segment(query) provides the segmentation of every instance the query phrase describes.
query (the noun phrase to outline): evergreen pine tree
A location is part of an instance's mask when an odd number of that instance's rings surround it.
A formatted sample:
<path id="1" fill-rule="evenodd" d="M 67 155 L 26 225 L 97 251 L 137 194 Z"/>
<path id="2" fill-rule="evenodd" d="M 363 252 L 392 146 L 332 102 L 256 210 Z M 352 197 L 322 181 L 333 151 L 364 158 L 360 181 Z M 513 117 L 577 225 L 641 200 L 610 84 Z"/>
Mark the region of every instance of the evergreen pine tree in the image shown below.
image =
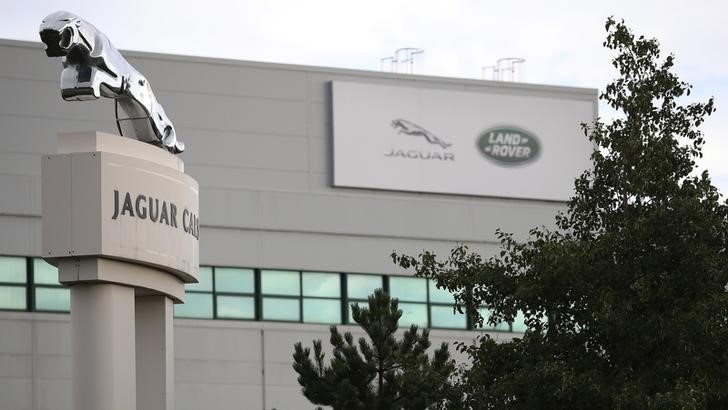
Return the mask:
<path id="1" fill-rule="evenodd" d="M 368 298 L 368 308 L 352 305 L 352 313 L 354 320 L 366 334 L 369 339 L 359 338 L 356 342 L 350 332 L 339 333 L 336 326 L 330 327 L 330 342 L 333 348 L 333 357 L 326 365 L 321 340 L 313 341 L 313 356 L 310 348 L 304 348 L 301 343 L 295 343 L 293 368 L 299 375 L 298 380 L 302 387 L 304 396 L 314 404 L 331 406 L 335 409 L 378 409 L 385 410 L 439 408 L 447 403 L 457 403 L 460 397 L 453 387 L 451 377 L 455 370 L 454 360 L 450 356 L 446 342 L 429 357 L 427 352 L 430 347 L 429 332 L 425 329 L 420 332 L 414 325 L 402 333 L 402 339 L 397 339 L 398 322 L 402 315 L 397 299 L 392 299 L 380 289 Z"/>

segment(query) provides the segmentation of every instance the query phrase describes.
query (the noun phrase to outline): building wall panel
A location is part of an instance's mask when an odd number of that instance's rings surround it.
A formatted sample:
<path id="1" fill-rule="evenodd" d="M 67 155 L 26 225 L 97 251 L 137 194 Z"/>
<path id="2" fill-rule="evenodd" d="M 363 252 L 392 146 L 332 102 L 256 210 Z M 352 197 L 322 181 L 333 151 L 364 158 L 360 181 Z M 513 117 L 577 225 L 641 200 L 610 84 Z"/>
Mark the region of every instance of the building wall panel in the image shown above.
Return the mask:
<path id="1" fill-rule="evenodd" d="M 262 68 L 221 60 L 219 64 L 211 64 L 204 62 L 191 61 L 186 57 L 178 57 L 172 56 L 161 58 L 147 55 L 142 58 L 139 53 L 124 53 L 133 56 L 129 57 L 130 63 L 138 70 L 148 76 L 155 90 L 179 90 L 195 93 L 216 95 L 217 94 L 287 100 L 305 100 L 307 96 L 306 73 L 293 69 L 280 68 L 276 69 Z M 172 64 L 176 69 L 170 72 L 167 68 Z"/>

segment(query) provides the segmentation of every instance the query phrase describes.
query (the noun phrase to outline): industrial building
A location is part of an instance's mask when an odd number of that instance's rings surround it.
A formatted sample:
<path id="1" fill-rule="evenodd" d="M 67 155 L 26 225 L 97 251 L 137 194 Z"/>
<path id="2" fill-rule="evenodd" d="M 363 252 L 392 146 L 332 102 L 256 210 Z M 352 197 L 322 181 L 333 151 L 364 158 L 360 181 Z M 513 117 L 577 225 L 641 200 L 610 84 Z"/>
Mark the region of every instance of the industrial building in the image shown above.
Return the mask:
<path id="1" fill-rule="evenodd" d="M 461 315 L 453 313 L 451 295 L 395 266 L 389 255 L 394 251 L 416 255 L 427 249 L 444 256 L 460 242 L 488 257 L 497 251 L 496 228 L 524 237 L 532 226 L 551 225 L 571 193 L 574 178 L 589 165 L 590 145 L 579 126 L 596 118 L 597 91 L 588 89 L 227 60 L 126 51 L 127 60 L 147 77 L 187 148 L 182 155 L 186 171 L 200 184 L 200 282 L 187 286 L 186 303 L 175 307 L 175 409 L 297 409 L 313 407 L 302 395 L 291 365 L 294 342 L 327 339 L 331 323 L 359 335 L 358 327 L 351 325 L 349 303 L 362 302 L 378 286 L 400 299 L 403 325 L 415 324 L 431 328 L 432 343 L 470 341 L 483 331 L 503 341 L 519 335 L 524 325 L 518 321 L 478 330 Z M 71 349 L 68 289 L 59 285 L 56 269 L 41 259 L 41 155 L 55 153 L 58 133 L 96 130 L 117 134 L 112 100 L 70 103 L 62 101 L 58 89 L 60 62 L 47 59 L 40 43 L 0 40 L 0 409 L 71 410 Z"/>

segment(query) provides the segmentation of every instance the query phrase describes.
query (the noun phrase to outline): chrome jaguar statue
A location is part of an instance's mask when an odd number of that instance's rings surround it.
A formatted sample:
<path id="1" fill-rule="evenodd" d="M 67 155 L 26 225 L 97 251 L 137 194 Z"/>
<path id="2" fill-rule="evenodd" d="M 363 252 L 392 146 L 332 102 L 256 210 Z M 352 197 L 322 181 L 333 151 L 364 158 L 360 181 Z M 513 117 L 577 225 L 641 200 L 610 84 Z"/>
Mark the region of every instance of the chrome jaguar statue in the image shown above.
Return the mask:
<path id="1" fill-rule="evenodd" d="M 184 143 L 178 140 L 172 123 L 155 97 L 147 79 L 130 65 L 105 35 L 90 23 L 69 12 L 59 11 L 44 17 L 39 30 L 41 40 L 45 45 L 45 50 L 48 57 L 62 57 L 63 70 L 61 74 L 61 96 L 66 101 L 94 100 L 103 97 L 114 98 L 117 126 L 121 135 L 159 146 L 174 154 L 181 153 L 184 149 Z"/>
<path id="2" fill-rule="evenodd" d="M 396 130 L 398 134 L 405 134 L 415 136 L 423 136 L 429 143 L 438 145 L 445 149 L 451 146 L 452 144 L 445 141 L 435 135 L 426 129 L 410 121 L 402 119 L 396 119 L 391 122 L 391 126 Z"/>

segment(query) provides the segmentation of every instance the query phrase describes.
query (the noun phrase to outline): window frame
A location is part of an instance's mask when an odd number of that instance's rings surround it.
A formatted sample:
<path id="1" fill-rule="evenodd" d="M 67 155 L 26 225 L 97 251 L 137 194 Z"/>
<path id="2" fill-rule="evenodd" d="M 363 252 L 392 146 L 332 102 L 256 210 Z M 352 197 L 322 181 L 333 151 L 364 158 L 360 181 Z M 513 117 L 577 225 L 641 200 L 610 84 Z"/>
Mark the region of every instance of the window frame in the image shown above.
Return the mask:
<path id="1" fill-rule="evenodd" d="M 260 291 L 257 296 L 260 301 L 258 305 L 260 306 L 260 321 L 266 321 L 287 323 L 302 323 L 303 316 L 302 295 L 303 290 L 302 287 L 302 282 L 301 271 L 286 269 L 258 269 L 259 273 L 259 287 Z M 298 275 L 298 296 L 282 294 L 277 294 L 263 293 L 262 286 L 263 278 L 265 271 L 274 272 L 296 272 Z M 265 318 L 264 302 L 266 298 L 298 300 L 298 320 L 274 319 Z"/>
<path id="2" fill-rule="evenodd" d="M 339 318 L 338 322 L 320 322 L 306 321 L 305 317 L 306 313 L 304 304 L 306 300 L 338 301 L 339 306 L 341 306 L 343 299 L 343 294 L 342 283 L 345 282 L 345 274 L 338 272 L 308 271 L 300 271 L 301 294 L 300 313 L 302 323 L 316 324 L 335 325 L 343 324 L 344 318 L 340 307 L 339 310 Z M 339 290 L 338 297 L 328 296 L 307 296 L 304 292 L 304 279 L 307 274 L 320 274 L 336 276 L 338 280 Z"/>
<path id="3" fill-rule="evenodd" d="M 388 275 L 367 273 L 345 273 L 344 275 L 342 294 L 343 307 L 342 324 L 345 325 L 359 326 L 353 319 L 351 305 L 354 303 L 359 304 L 361 303 L 368 307 L 368 299 L 353 298 L 349 298 L 349 289 L 348 285 L 350 276 L 378 276 L 381 280 L 381 287 L 385 292 L 389 293 Z"/>
<path id="4" fill-rule="evenodd" d="M 259 289 L 258 284 L 259 280 L 258 269 L 250 268 L 223 266 L 211 266 L 213 271 L 212 273 L 213 319 L 228 320 L 255 321 L 259 320 L 259 313 L 257 291 Z M 217 291 L 218 281 L 218 269 L 233 269 L 251 271 L 253 278 L 253 292 L 243 292 L 221 291 Z M 253 314 L 251 318 L 219 316 L 218 296 L 239 297 L 250 297 L 253 301 Z"/>
<path id="5" fill-rule="evenodd" d="M 59 282 L 54 284 L 44 283 L 36 283 L 35 280 L 37 278 L 36 271 L 36 260 L 40 263 L 45 263 L 52 266 L 41 257 L 27 257 L 29 270 L 30 268 L 29 287 L 29 292 L 31 295 L 31 304 L 29 304 L 31 311 L 46 313 L 66 314 L 70 313 L 70 289 Z M 68 310 L 50 309 L 42 309 L 38 308 L 38 303 L 37 290 L 39 289 L 62 289 L 66 291 L 69 299 Z M 59 273 L 58 268 L 54 266 L 56 270 L 56 277 L 59 281 L 58 277 Z"/>
<path id="6" fill-rule="evenodd" d="M 25 272 L 25 282 L 12 282 L 0 281 L 0 286 L 3 287 L 17 288 L 24 289 L 25 305 L 23 308 L 14 309 L 12 308 L 0 307 L 0 311 L 15 312 L 24 312 L 33 311 L 34 304 L 33 301 L 33 294 L 32 286 L 28 285 L 32 283 L 32 271 L 31 273 L 32 265 L 32 258 L 24 256 L 0 254 L 0 258 L 15 258 L 22 259 Z"/>
<path id="7" fill-rule="evenodd" d="M 178 316 L 176 312 L 173 312 L 173 316 L 174 318 L 198 320 L 212 320 L 217 319 L 216 310 L 216 299 L 214 291 L 215 289 L 215 266 L 209 265 L 201 265 L 200 268 L 210 268 L 211 282 L 211 287 L 209 291 L 207 290 L 187 289 L 185 283 L 185 294 L 189 293 L 192 294 L 207 294 L 211 295 L 212 302 L 212 313 L 211 317 Z"/>
<path id="8" fill-rule="evenodd" d="M 454 309 L 455 303 L 454 295 L 452 293 L 448 292 L 452 298 L 452 302 L 432 301 L 432 289 L 433 285 L 436 289 L 440 290 L 432 279 L 427 279 L 428 283 L 427 285 L 428 303 L 428 316 L 430 328 L 434 329 L 455 330 L 472 330 L 472 327 L 469 316 L 467 312 L 461 313 L 455 313 Z M 465 315 L 465 326 L 461 328 L 459 327 L 433 326 L 432 316 L 433 317 L 432 311 L 434 307 L 439 308 L 446 307 L 453 311 L 452 315 Z M 442 290 L 446 292 L 448 290 Z"/>
<path id="9" fill-rule="evenodd" d="M 393 278 L 409 280 L 418 280 L 424 282 L 424 301 L 406 300 L 399 299 L 400 311 L 405 309 L 401 309 L 401 305 L 405 304 L 422 306 L 423 304 L 425 308 L 425 318 L 426 322 L 424 326 L 416 324 L 419 328 L 431 328 L 432 321 L 431 320 L 430 298 L 429 291 L 429 280 L 425 278 L 419 278 L 414 276 L 396 275 L 388 275 L 388 292 L 392 298 L 397 298 L 397 296 L 391 293 L 391 283 Z M 404 325 L 400 323 L 400 328 L 409 328 L 410 324 Z"/>

